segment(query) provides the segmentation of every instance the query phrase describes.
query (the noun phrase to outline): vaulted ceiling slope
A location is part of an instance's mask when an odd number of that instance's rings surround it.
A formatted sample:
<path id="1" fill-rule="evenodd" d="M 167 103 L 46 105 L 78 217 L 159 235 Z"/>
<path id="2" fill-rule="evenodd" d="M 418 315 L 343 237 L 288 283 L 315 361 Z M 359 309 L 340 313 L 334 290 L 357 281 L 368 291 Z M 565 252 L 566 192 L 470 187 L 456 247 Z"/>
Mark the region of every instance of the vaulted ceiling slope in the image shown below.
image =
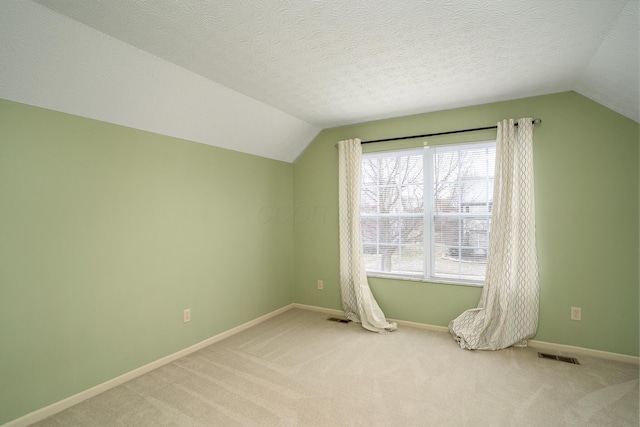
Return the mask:
<path id="1" fill-rule="evenodd" d="M 121 0 L 99 1 L 71 0 L 3 0 L 0 10 L 0 97 L 289 162 L 294 161 L 321 128 L 570 90 L 574 90 L 640 123 L 639 30 L 639 0 L 467 0 L 460 2 L 437 0 L 395 0 L 391 1 L 315 0 L 284 1 L 270 0 Z"/>

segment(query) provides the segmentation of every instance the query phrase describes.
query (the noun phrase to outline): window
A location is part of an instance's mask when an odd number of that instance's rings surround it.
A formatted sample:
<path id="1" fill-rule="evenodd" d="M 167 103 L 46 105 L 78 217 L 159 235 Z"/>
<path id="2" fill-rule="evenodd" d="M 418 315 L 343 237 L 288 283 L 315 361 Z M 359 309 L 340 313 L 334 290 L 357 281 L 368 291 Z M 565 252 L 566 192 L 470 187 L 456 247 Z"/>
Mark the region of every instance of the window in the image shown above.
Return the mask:
<path id="1" fill-rule="evenodd" d="M 493 199 L 493 187 L 495 163 L 495 142 L 427 147 L 418 149 L 362 154 L 361 221 L 366 272 L 376 275 L 396 276 L 446 282 L 482 284 L 485 276 Z"/>

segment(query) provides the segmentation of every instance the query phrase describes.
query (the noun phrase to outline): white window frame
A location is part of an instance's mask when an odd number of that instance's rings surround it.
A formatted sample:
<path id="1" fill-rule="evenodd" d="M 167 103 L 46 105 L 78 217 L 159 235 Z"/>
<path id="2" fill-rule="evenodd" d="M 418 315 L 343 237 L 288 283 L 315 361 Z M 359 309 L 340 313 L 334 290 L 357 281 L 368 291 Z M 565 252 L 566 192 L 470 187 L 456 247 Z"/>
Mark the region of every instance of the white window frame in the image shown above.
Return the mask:
<path id="1" fill-rule="evenodd" d="M 433 191 L 434 187 L 433 172 L 433 157 L 436 151 L 456 151 L 491 147 L 495 147 L 495 140 L 482 141 L 432 146 L 426 146 L 422 148 L 398 149 L 364 153 L 363 160 L 375 158 L 381 158 L 397 156 L 406 156 L 418 154 L 423 155 L 423 204 L 424 208 L 422 214 L 424 231 L 423 232 L 423 273 L 412 273 L 408 272 L 398 273 L 375 270 L 367 270 L 367 276 L 372 277 L 392 278 L 405 280 L 473 286 L 483 286 L 485 280 L 472 280 L 455 277 L 450 278 L 435 276 L 435 249 L 436 245 L 432 238 L 435 232 L 434 223 Z M 486 214 L 470 214 L 469 217 L 485 217 L 491 220 L 491 211 Z M 361 218 L 381 217 L 378 215 L 361 213 Z M 381 243 L 378 238 L 375 246 L 379 247 Z M 488 185 L 489 178 L 485 177 Z M 458 214 L 454 217 L 465 216 Z M 402 246 L 400 241 L 397 246 Z"/>

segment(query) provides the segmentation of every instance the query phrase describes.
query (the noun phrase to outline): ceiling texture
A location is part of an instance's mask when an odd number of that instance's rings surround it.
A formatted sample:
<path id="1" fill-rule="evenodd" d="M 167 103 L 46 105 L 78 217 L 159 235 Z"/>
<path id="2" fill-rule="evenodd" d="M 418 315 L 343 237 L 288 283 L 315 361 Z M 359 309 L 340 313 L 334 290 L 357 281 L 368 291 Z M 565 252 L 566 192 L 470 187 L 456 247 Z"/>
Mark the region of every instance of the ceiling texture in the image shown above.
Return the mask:
<path id="1" fill-rule="evenodd" d="M 0 8 L 0 97 L 16 101 L 284 161 L 293 162 L 321 129 L 354 123 L 572 90 L 640 123 L 639 0 L 386 0 L 101 0 L 4 0 Z"/>

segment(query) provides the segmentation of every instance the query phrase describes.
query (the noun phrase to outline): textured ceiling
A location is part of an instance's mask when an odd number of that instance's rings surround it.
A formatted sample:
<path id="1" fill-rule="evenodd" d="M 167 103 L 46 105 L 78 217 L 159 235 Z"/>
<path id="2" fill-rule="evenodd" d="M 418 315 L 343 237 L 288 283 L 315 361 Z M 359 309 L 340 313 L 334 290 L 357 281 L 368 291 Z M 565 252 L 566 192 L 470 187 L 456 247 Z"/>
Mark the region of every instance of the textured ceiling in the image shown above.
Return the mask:
<path id="1" fill-rule="evenodd" d="M 0 0 L 0 98 L 139 129 L 292 163 L 321 129 L 300 119 L 102 33 L 30 1 L 18 0 Z"/>
<path id="2" fill-rule="evenodd" d="M 277 148 L 287 154 L 255 154 L 292 161 L 320 128 L 569 90 L 575 90 L 636 121 L 640 122 L 638 0 L 508 0 L 423 1 L 415 0 L 371 1 L 322 0 L 277 1 L 273 0 L 121 0 L 99 1 L 73 0 L 37 0 L 41 4 L 87 26 L 66 38 L 86 37 L 94 29 L 115 39 L 99 41 L 137 56 L 119 64 L 138 63 L 144 69 L 177 67 L 181 78 L 173 84 L 189 84 L 196 93 L 199 87 L 215 84 L 217 92 L 229 88 L 249 106 L 264 110 L 281 117 L 272 126 L 294 126 L 298 129 L 283 137 L 304 139 Z M 121 77 L 122 91 L 135 90 L 140 79 Z M 177 104 L 188 103 L 176 92 L 171 95 Z M 43 29 L 26 23 L 30 35 Z M 82 64 L 90 53 L 87 48 L 77 60 Z M 263 148 L 272 144 L 254 140 L 250 143 Z M 115 105 L 119 102 L 117 93 L 108 100 Z M 107 66 L 117 74 L 118 62 Z M 243 117 L 253 123 L 254 116 L 246 113 Z M 25 4 L 18 0 L 9 0 L 9 4 Z M 282 131 L 264 130 L 281 136 Z M 172 120 L 169 114 L 157 120 Z M 253 152 L 243 147 L 238 151 Z"/>

